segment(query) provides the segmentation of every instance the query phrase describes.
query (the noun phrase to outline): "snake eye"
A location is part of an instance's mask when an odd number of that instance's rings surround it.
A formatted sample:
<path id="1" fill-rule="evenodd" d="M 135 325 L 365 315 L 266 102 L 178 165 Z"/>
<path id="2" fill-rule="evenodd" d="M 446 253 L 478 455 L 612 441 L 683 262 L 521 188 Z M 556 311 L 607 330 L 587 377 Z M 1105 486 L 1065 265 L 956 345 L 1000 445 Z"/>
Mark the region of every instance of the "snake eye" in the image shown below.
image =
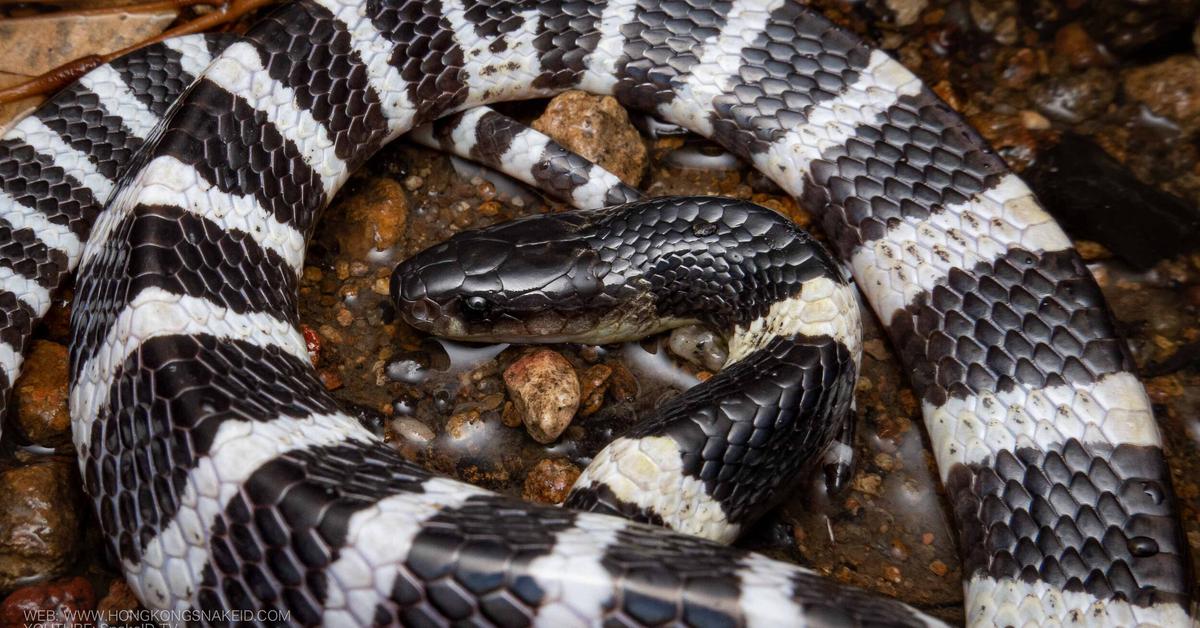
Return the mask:
<path id="1" fill-rule="evenodd" d="M 467 309 L 474 313 L 481 314 L 485 312 L 489 309 L 489 303 L 487 299 L 481 296 L 470 296 L 465 299 L 464 303 Z"/>

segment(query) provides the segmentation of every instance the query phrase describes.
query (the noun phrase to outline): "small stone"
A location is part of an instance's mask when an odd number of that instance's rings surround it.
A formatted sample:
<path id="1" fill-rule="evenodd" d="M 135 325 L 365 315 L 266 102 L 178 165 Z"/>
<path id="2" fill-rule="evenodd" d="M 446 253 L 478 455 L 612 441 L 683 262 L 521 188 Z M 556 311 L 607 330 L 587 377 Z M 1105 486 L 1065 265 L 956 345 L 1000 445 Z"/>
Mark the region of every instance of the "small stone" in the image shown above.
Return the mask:
<path id="1" fill-rule="evenodd" d="M 403 180 L 403 185 L 406 190 L 410 191 L 414 191 L 421 188 L 424 184 L 424 179 L 417 175 L 410 175 Z"/>
<path id="2" fill-rule="evenodd" d="M 499 215 L 503 206 L 498 202 L 494 200 L 489 200 L 480 204 L 477 209 L 478 213 L 483 216 L 492 217 Z"/>
<path id="3" fill-rule="evenodd" d="M 923 533 L 921 539 L 923 544 L 927 546 L 932 545 L 935 539 L 935 535 L 931 532 Z"/>
<path id="4" fill-rule="evenodd" d="M 1024 125 L 1020 116 L 987 111 L 970 116 L 970 121 L 979 131 L 1001 154 L 1018 171 L 1022 170 L 1037 157 L 1037 142 L 1035 137 Z"/>
<path id="5" fill-rule="evenodd" d="M 425 444 L 432 440 L 435 436 L 434 431 L 424 423 L 416 419 L 409 417 L 396 419 L 391 422 L 391 427 L 394 433 L 395 433 L 405 440 L 419 444 Z"/>
<path id="6" fill-rule="evenodd" d="M 330 221 L 343 255 L 350 259 L 361 261 L 366 259 L 371 251 L 385 251 L 396 245 L 405 233 L 409 208 L 406 194 L 402 186 L 391 178 L 372 178 L 364 187 L 339 204 L 342 214 L 338 219 Z"/>
<path id="7" fill-rule="evenodd" d="M 501 414 L 501 420 L 503 425 L 510 428 L 515 428 L 521 426 L 523 422 L 520 413 L 517 412 L 515 404 L 510 401 L 506 401 Z"/>
<path id="8" fill-rule="evenodd" d="M 468 438 L 481 431 L 485 426 L 480 413 L 476 408 L 453 414 L 447 421 L 446 426 L 446 432 L 453 440 L 463 440 Z"/>
<path id="9" fill-rule="evenodd" d="M 1080 256 L 1086 261 L 1094 261 L 1108 259 L 1112 257 L 1112 253 L 1100 243 L 1088 240 L 1076 240 L 1075 246 Z"/>
<path id="10" fill-rule="evenodd" d="M 939 560 L 935 560 L 929 564 L 929 568 L 933 573 L 940 577 L 944 577 L 949 571 L 949 569 L 943 561 Z"/>
<path id="11" fill-rule="evenodd" d="M 1123 87 L 1127 97 L 1143 104 L 1153 113 L 1176 122 L 1187 134 L 1200 129 L 1200 57 L 1193 55 L 1177 55 L 1155 64 L 1132 68 L 1125 73 Z"/>
<path id="12" fill-rule="evenodd" d="M 303 278 L 305 282 L 315 284 L 320 282 L 323 277 L 323 273 L 320 268 L 313 266 L 306 266 L 303 271 Z"/>
<path id="13" fill-rule="evenodd" d="M 884 578 L 895 584 L 901 583 L 903 579 L 900 569 L 897 566 L 889 565 L 884 568 Z"/>
<path id="14" fill-rule="evenodd" d="M 86 578 L 78 576 L 58 581 L 22 587 L 11 594 L 0 604 L 0 626 L 64 626 L 81 625 L 79 614 L 96 609 L 96 602 L 94 590 Z"/>
<path id="15" fill-rule="evenodd" d="M 360 260 L 353 260 L 350 264 L 350 272 L 351 276 L 360 278 L 366 276 L 370 271 L 370 267 L 364 262 Z"/>
<path id="16" fill-rule="evenodd" d="M 602 407 L 612 372 L 611 367 L 603 364 L 597 364 L 588 368 L 581 377 L 581 403 L 578 415 L 584 417 L 592 415 Z"/>
<path id="17" fill-rule="evenodd" d="M 484 396 L 479 402 L 479 408 L 481 412 L 491 411 L 501 407 L 501 405 L 505 403 L 505 398 L 503 393 L 498 392 Z"/>
<path id="18" fill-rule="evenodd" d="M 1059 29 L 1055 35 L 1055 53 L 1065 58 L 1072 67 L 1079 69 L 1105 64 L 1107 60 L 1107 55 L 1101 46 L 1095 42 L 1080 23 L 1072 22 Z"/>
<path id="19" fill-rule="evenodd" d="M 543 114 L 531 123 L 533 128 L 553 138 L 565 147 L 602 166 L 617 176 L 628 185 L 636 186 L 641 179 L 647 163 L 647 151 L 639 133 L 630 121 L 627 113 L 612 96 L 596 96 L 579 91 L 568 91 L 552 99 Z"/>
<path id="20" fill-rule="evenodd" d="M 542 460 L 529 472 L 524 483 L 522 496 L 526 501 L 545 504 L 560 504 L 564 502 L 571 488 L 580 475 L 580 469 L 569 461 L 559 458 L 548 458 Z"/>
<path id="21" fill-rule="evenodd" d="M 637 380 L 633 375 L 623 364 L 615 363 L 608 363 L 612 370 L 610 378 L 608 392 L 613 399 L 618 402 L 626 402 L 635 400 L 639 392 L 639 386 Z"/>
<path id="22" fill-rule="evenodd" d="M 62 457 L 48 457 L 27 465 L 0 472 L 0 590 L 9 589 L 32 578 L 47 578 L 61 574 L 72 564 L 80 538 L 79 484 L 73 460 Z"/>
<path id="23" fill-rule="evenodd" d="M 389 296 L 390 292 L 390 282 L 388 278 L 377 278 L 372 285 L 372 292 L 381 296 Z"/>
<path id="24" fill-rule="evenodd" d="M 895 16 L 895 22 L 897 26 L 909 26 L 917 22 L 921 14 L 928 5 L 928 0 L 885 0 L 887 6 Z"/>
<path id="25" fill-rule="evenodd" d="M 865 353 L 874 359 L 880 361 L 886 361 L 890 356 L 885 344 L 880 339 L 872 339 L 864 342 L 862 346 Z"/>
<path id="26" fill-rule="evenodd" d="M 326 389 L 331 391 L 339 389 L 343 387 L 344 383 L 341 377 L 337 371 L 332 369 L 325 369 L 318 372 L 319 378 Z"/>
<path id="27" fill-rule="evenodd" d="M 310 362 L 315 366 L 319 361 L 321 349 L 321 339 L 318 333 L 306 324 L 301 324 L 300 326 L 305 342 L 307 352 L 310 358 Z"/>
<path id="28" fill-rule="evenodd" d="M 859 492 L 878 497 L 881 493 L 882 478 L 876 474 L 861 474 L 854 477 L 852 484 L 852 488 Z"/>
<path id="29" fill-rule="evenodd" d="M 580 387 L 578 379 L 572 366 L 561 354 L 549 349 L 541 349 L 528 354 L 515 362 L 505 370 L 503 376 L 509 395 L 529 434 L 540 443 L 547 444 L 554 441 L 570 423 L 579 405 L 580 399 Z"/>
<path id="30" fill-rule="evenodd" d="M 337 322 L 343 327 L 347 327 L 353 323 L 355 315 L 346 308 L 339 308 L 336 315 Z"/>
<path id="31" fill-rule="evenodd" d="M 1038 110 L 1050 118 L 1073 124 L 1093 118 L 1103 112 L 1115 98 L 1117 90 L 1116 78 L 1109 71 L 1098 68 L 1090 68 L 1085 71 L 1070 73 L 1041 84 L 1034 88 L 1032 95 Z"/>
<path id="32" fill-rule="evenodd" d="M 1001 74 L 1001 80 L 1006 86 L 1016 89 L 1027 87 L 1039 73 L 1039 61 L 1037 53 L 1031 48 L 1021 48 L 1010 57 Z"/>
<path id="33" fill-rule="evenodd" d="M 895 467 L 895 458 L 889 454 L 882 452 L 875 454 L 874 461 L 876 466 L 884 471 L 892 471 Z"/>
<path id="34" fill-rule="evenodd" d="M 123 579 L 113 579 L 106 594 L 97 604 L 96 608 L 99 613 L 111 616 L 121 613 L 126 613 L 139 610 L 141 606 L 134 592 Z"/>
<path id="35" fill-rule="evenodd" d="M 891 542 L 890 552 L 893 557 L 901 561 L 905 561 L 910 555 L 910 550 L 906 544 L 901 540 L 895 537 Z"/>
<path id="36" fill-rule="evenodd" d="M 70 442 L 71 421 L 68 406 L 68 352 L 66 347 L 56 343 L 37 340 L 24 364 L 22 376 L 17 380 L 13 393 L 15 405 L 17 426 L 29 441 L 35 444 L 53 448 Z"/>
<path id="37" fill-rule="evenodd" d="M 1027 129 L 1033 131 L 1042 131 L 1051 129 L 1051 123 L 1046 117 L 1035 111 L 1029 110 L 1024 110 L 1018 113 L 1022 126 Z"/>

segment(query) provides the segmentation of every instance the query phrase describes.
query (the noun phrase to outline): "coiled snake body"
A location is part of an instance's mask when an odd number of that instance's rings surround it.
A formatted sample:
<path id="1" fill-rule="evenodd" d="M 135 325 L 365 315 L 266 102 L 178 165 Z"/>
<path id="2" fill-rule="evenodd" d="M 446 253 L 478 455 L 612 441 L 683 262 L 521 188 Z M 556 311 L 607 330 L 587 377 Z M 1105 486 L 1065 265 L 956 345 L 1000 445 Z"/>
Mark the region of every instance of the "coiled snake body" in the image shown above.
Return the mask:
<path id="1" fill-rule="evenodd" d="M 1189 571 L 1156 423 L 1097 288 L 1061 230 L 974 131 L 899 64 L 791 0 L 297 1 L 282 8 L 236 41 L 216 36 L 173 40 L 94 71 L 0 139 L 0 363 L 11 383 L 30 332 L 61 278 L 78 265 L 71 348 L 71 413 L 81 469 L 106 537 L 143 604 L 169 609 L 284 609 L 301 623 L 650 624 L 920 624 L 933 621 L 896 602 L 833 584 L 807 571 L 697 538 L 601 514 L 532 506 L 434 476 L 405 461 L 340 410 L 313 373 L 296 320 L 296 287 L 306 242 L 322 209 L 351 172 L 383 144 L 422 123 L 487 102 L 549 95 L 572 87 L 605 94 L 711 137 L 765 173 L 814 212 L 909 367 L 961 536 L 969 623 L 1004 625 L 1065 622 L 1184 624 L 1188 621 Z M 725 541 L 791 470 L 757 461 L 827 441 L 849 398 L 858 326 L 819 312 L 851 311 L 844 282 L 821 251 L 778 217 L 754 206 L 716 199 L 657 200 L 547 219 L 561 230 L 548 248 L 581 237 L 591 253 L 557 258 L 586 266 L 547 272 L 541 297 L 587 293 L 631 309 L 621 291 L 641 278 L 694 291 L 673 305 L 660 291 L 639 289 L 659 316 L 702 320 L 731 332 L 735 359 L 705 399 L 655 418 L 657 432 L 629 434 L 572 498 L 573 504 L 669 523 Z M 473 320 L 457 306 L 500 265 L 494 248 L 454 272 L 441 269 L 396 290 L 415 323 L 462 333 Z M 697 519 L 646 498 L 621 462 L 632 454 L 652 462 L 699 502 Z M 585 206 L 628 200 L 626 191 L 575 170 L 549 187 Z M 575 339 L 582 331 L 522 312 L 503 320 L 484 302 L 475 320 Z M 538 296 L 508 271 L 493 276 L 511 308 Z M 467 258 L 451 242 L 411 265 L 402 276 L 416 276 L 447 251 L 455 264 Z M 775 407 L 747 383 L 752 375 L 763 390 L 781 376 Z M 818 379 L 827 385 L 816 399 L 797 394 Z M 805 430 L 772 430 L 759 414 Z M 712 453 L 687 454 L 703 435 Z M 712 281 L 695 267 L 742 283 Z"/>

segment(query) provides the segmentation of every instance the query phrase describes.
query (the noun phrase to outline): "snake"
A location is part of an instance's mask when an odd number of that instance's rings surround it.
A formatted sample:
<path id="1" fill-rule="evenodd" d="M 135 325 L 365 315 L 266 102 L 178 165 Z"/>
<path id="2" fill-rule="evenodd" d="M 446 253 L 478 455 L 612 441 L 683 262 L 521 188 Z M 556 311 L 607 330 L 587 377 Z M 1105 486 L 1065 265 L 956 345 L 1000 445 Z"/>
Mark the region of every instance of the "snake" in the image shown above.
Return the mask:
<path id="1" fill-rule="evenodd" d="M 796 463 L 787 453 L 829 441 L 849 402 L 860 339 L 848 282 L 821 246 L 768 209 L 714 197 L 634 200 L 600 173 L 519 132 L 438 136 L 436 120 L 492 103 L 583 89 L 710 138 L 760 171 L 811 212 L 907 367 L 960 537 L 967 624 L 1007 626 L 1043 624 L 1187 625 L 1192 601 L 1186 542 L 1151 406 L 1096 283 L 1061 229 L 977 132 L 900 63 L 795 0 L 292 0 L 240 36 L 208 35 L 169 40 L 95 69 L 8 130 L 0 141 L 0 364 L 9 389 L 34 328 L 65 276 L 75 273 L 69 365 L 72 429 L 83 481 L 112 554 L 141 603 L 192 623 L 479 625 L 939 625 L 905 604 L 724 543 L 779 493 Z M 487 153 L 583 205 L 621 204 L 529 219 L 454 238 L 401 265 L 392 288 L 410 321 L 442 334 L 534 334 L 541 340 L 617 337 L 696 320 L 722 330 L 731 340 L 731 361 L 707 386 L 688 392 L 598 454 L 565 509 L 529 504 L 435 475 L 414 464 L 340 408 L 313 371 L 297 316 L 297 279 L 319 214 L 352 173 L 385 143 L 431 122 L 430 138 Z M 643 481 L 660 472 L 691 502 L 682 506 Z M 567 317 L 527 309 L 561 295 Z M 699 433 L 713 426 L 710 459 L 694 452 Z M 772 386 L 778 404 L 755 393 Z"/>

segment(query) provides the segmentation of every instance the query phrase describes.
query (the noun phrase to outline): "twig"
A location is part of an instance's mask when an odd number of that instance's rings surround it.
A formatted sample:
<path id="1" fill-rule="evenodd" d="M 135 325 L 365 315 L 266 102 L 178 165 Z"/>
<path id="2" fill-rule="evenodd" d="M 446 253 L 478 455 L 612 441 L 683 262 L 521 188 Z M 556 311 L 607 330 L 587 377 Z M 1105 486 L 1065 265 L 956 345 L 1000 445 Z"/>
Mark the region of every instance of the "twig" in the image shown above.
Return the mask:
<path id="1" fill-rule="evenodd" d="M 174 37 L 206 31 L 239 18 L 246 14 L 273 3 L 278 0 L 234 0 L 218 9 L 129 47 L 104 55 L 92 55 L 66 63 L 28 81 L 0 90 L 0 104 L 6 103 L 58 90 L 92 69 L 135 50 Z M 197 5 L 205 2 L 192 2 Z"/>

